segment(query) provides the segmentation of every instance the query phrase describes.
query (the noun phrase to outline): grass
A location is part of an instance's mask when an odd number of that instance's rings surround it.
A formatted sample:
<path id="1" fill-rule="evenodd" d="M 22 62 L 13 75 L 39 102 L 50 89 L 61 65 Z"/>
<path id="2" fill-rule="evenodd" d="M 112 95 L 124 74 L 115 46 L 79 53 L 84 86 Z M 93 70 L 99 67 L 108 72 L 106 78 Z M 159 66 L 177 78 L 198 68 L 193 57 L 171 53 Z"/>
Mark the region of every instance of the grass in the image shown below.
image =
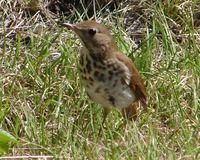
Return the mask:
<path id="1" fill-rule="evenodd" d="M 92 103 L 86 95 L 79 79 L 77 69 L 80 43 L 71 31 L 63 29 L 50 19 L 44 21 L 44 17 L 37 13 L 31 18 L 27 15 L 21 20 L 15 20 L 16 25 L 5 27 L 12 16 L 22 16 L 23 8 L 20 13 L 14 10 L 16 3 L 9 2 L 13 8 L 9 9 L 1 0 L 2 7 L 1 12 L 7 14 L 1 23 L 0 74 L 0 83 L 1 87 L 0 94 L 0 127 L 15 137 L 19 141 L 9 145 L 9 151 L 1 156 L 15 157 L 20 156 L 41 156 L 40 159 L 50 155 L 55 158 L 76 159 L 200 159 L 200 153 L 200 93 L 199 89 L 200 81 L 200 41 L 199 28 L 194 23 L 193 15 L 199 2 L 190 3 L 182 1 L 162 2 L 156 1 L 148 4 L 142 3 L 146 8 L 145 14 L 140 16 L 143 20 L 140 43 L 136 45 L 133 39 L 127 34 L 130 28 L 126 32 L 121 22 L 123 10 L 117 9 L 104 17 L 103 11 L 95 11 L 97 19 L 104 22 L 112 32 L 121 50 L 133 60 L 140 72 L 147 88 L 149 104 L 149 113 L 144 113 L 143 108 L 139 108 L 139 119 L 135 122 L 125 123 L 122 119 L 120 113 L 113 109 L 107 119 L 100 136 L 98 134 L 103 116 L 102 109 L 99 105 Z M 77 13 L 77 17 L 84 19 L 87 15 Z"/>

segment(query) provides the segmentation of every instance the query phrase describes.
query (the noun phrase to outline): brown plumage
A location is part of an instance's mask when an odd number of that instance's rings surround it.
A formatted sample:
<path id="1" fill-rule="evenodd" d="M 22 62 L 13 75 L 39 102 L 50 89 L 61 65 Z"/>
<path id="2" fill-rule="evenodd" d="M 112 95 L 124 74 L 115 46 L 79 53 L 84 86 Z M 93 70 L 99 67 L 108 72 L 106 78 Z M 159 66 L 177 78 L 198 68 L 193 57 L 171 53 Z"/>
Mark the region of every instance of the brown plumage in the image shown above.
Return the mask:
<path id="1" fill-rule="evenodd" d="M 130 119 L 136 119 L 137 115 L 137 106 L 138 102 L 141 102 L 147 112 L 147 106 L 146 102 L 147 98 L 145 88 L 142 80 L 137 69 L 131 60 L 118 49 L 117 45 L 109 31 L 102 25 L 94 21 L 84 21 L 75 25 L 64 23 L 64 26 L 76 32 L 83 45 L 82 51 L 80 57 L 80 63 L 79 68 L 81 77 L 87 93 L 90 98 L 95 102 L 101 104 L 104 108 L 104 118 L 103 123 L 111 107 L 121 110 L 123 117 Z"/>

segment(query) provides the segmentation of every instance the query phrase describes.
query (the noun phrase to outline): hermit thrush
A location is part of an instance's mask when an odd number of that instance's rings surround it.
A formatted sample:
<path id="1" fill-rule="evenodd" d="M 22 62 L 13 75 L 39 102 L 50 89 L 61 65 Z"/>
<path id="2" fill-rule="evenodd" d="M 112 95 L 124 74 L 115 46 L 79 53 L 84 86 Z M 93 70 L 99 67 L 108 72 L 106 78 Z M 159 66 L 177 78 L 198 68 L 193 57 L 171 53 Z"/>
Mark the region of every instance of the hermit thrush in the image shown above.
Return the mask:
<path id="1" fill-rule="evenodd" d="M 66 23 L 62 24 L 69 29 L 73 30 L 79 37 L 82 43 L 83 47 L 81 52 L 80 59 L 79 69 L 81 78 L 85 88 L 85 90 L 90 99 L 95 102 L 102 105 L 104 109 L 104 115 L 103 124 L 106 117 L 109 112 L 110 108 L 114 107 L 122 111 L 123 118 L 132 119 L 136 120 L 137 114 L 137 103 L 139 100 L 147 111 L 146 98 L 146 93 L 144 85 L 142 80 L 135 66 L 129 58 L 125 55 L 118 49 L 117 45 L 112 36 L 106 28 L 100 24 L 94 21 L 84 21 L 75 25 Z"/>

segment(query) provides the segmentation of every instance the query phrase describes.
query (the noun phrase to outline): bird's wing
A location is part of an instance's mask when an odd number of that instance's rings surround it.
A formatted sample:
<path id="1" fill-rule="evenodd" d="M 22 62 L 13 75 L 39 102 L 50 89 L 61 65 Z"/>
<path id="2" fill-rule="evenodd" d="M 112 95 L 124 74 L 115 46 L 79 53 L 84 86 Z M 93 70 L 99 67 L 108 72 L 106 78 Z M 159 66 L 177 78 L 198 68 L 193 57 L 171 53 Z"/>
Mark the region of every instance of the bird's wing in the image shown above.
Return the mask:
<path id="1" fill-rule="evenodd" d="M 117 59 L 122 62 L 124 62 L 129 69 L 131 73 L 131 77 L 130 82 L 128 85 L 132 88 L 133 92 L 138 100 L 141 102 L 146 111 L 147 111 L 147 106 L 146 102 L 147 98 L 146 91 L 141 77 L 140 76 L 138 71 L 134 64 L 127 56 L 120 52 L 119 53 L 118 55 L 117 53 Z"/>

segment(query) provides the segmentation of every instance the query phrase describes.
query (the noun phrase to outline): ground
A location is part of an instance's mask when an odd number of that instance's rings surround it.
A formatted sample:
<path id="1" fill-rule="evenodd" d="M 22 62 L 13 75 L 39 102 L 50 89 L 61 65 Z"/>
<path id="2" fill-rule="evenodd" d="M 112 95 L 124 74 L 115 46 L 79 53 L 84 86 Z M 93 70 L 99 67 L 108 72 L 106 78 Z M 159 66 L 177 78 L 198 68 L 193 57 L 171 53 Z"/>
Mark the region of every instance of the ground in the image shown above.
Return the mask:
<path id="1" fill-rule="evenodd" d="M 183 159 L 200 159 L 200 53 L 200 3 L 196 1 L 141 1 L 137 0 L 115 1 L 104 0 L 100 3 L 96 0 L 75 2 L 47 0 L 43 1 L 0 0 L 0 80 L 0 126 L 3 131 L 13 136 L 17 143 L 13 142 L 7 145 L 8 150 L 1 153 L 2 158 L 24 158 L 49 159 L 53 158 L 78 159 Z M 89 19 L 95 20 L 106 25 L 115 38 L 120 49 L 133 60 L 144 80 L 148 96 L 149 111 L 145 112 L 142 107 L 138 107 L 138 120 L 131 122 L 126 122 L 118 111 L 113 108 L 103 127 L 101 124 L 103 117 L 103 110 L 101 106 L 90 101 L 85 92 L 79 77 L 77 68 L 81 44 L 74 33 L 62 27 L 63 22 L 75 23 Z M 101 127 L 102 133 L 97 135 Z"/>

